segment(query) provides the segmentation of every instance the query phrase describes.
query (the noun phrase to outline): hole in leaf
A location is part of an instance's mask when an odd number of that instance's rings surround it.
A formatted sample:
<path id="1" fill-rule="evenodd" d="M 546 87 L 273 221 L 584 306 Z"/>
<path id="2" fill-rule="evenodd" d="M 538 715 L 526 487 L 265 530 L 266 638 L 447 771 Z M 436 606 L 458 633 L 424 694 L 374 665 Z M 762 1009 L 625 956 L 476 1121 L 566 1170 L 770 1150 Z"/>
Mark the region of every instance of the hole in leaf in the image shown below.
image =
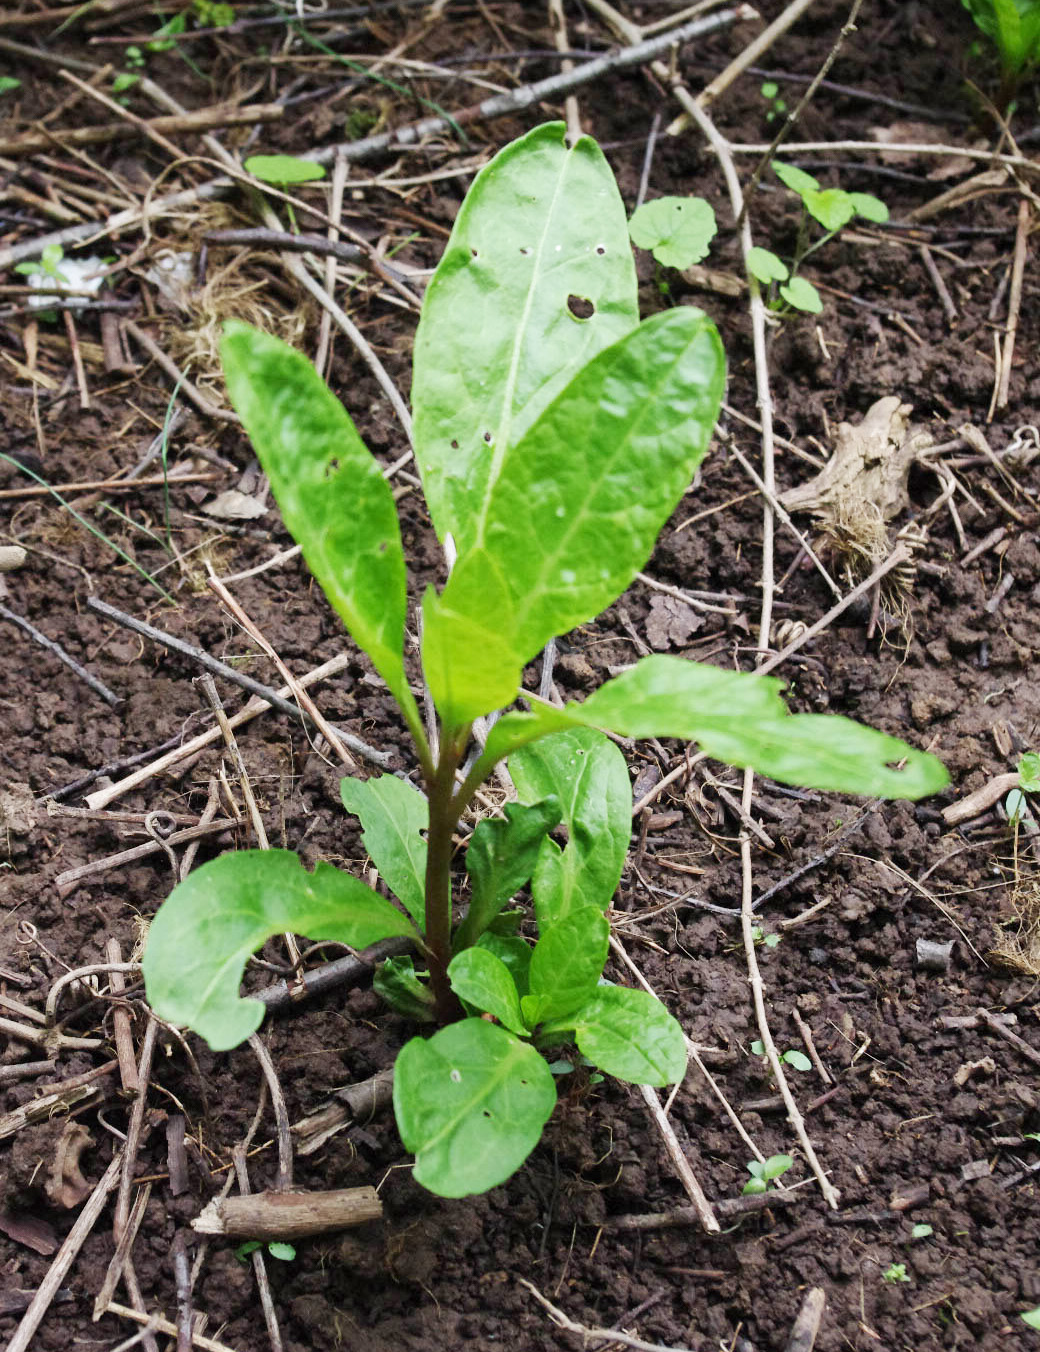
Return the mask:
<path id="1" fill-rule="evenodd" d="M 485 431 L 483 435 L 483 439 L 487 444 L 491 444 L 493 439 L 491 431 Z"/>
<path id="2" fill-rule="evenodd" d="M 587 320 L 595 314 L 595 305 L 588 299 L 572 294 L 567 297 L 567 307 L 572 316 L 580 320 Z"/>
<path id="3" fill-rule="evenodd" d="M 327 464 L 325 470 L 325 478 L 330 479 L 339 471 L 339 462 L 337 458 L 332 458 Z"/>
<path id="4" fill-rule="evenodd" d="M 485 1118 L 491 1118 L 492 1114 L 489 1110 L 486 1109 L 482 1111 Z"/>
<path id="5" fill-rule="evenodd" d="M 525 256 L 529 256 L 531 252 L 530 247 L 526 246 L 521 246 L 520 251 L 521 255 Z"/>
<path id="6" fill-rule="evenodd" d="M 476 248 L 471 248 L 471 257 L 476 258 L 479 256 Z"/>
<path id="7" fill-rule="evenodd" d="M 595 250 L 596 254 L 601 256 L 606 253 L 606 246 L 602 245 L 597 245 Z"/>
<path id="8" fill-rule="evenodd" d="M 461 1073 L 456 1069 L 451 1069 L 449 1077 L 453 1083 L 457 1083 L 461 1082 Z"/>
<path id="9" fill-rule="evenodd" d="M 457 439 L 453 439 L 450 444 L 452 449 L 459 449 L 459 443 Z"/>

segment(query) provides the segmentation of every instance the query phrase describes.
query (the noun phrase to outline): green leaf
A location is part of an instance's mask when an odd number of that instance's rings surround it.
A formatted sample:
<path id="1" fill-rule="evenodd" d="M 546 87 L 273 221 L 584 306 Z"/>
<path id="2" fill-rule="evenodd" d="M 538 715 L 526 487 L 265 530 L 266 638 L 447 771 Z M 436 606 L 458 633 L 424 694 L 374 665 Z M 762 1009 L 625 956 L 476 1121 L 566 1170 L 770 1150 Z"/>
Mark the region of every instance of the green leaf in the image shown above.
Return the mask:
<path id="1" fill-rule="evenodd" d="M 773 160 L 772 167 L 778 178 L 790 189 L 804 199 L 806 193 L 820 189 L 819 181 L 808 173 L 794 166 Z"/>
<path id="2" fill-rule="evenodd" d="M 1028 1311 L 1021 1312 L 1021 1318 L 1029 1327 L 1040 1330 L 1040 1306 Z"/>
<path id="3" fill-rule="evenodd" d="M 274 1241 L 267 1244 L 267 1251 L 270 1256 L 280 1261 L 293 1261 L 296 1257 L 296 1251 L 293 1245 L 283 1242 Z"/>
<path id="4" fill-rule="evenodd" d="M 790 276 L 788 267 L 772 251 L 754 245 L 747 253 L 746 263 L 749 270 L 756 279 L 763 284 L 768 284 L 773 281 L 784 281 Z"/>
<path id="5" fill-rule="evenodd" d="M 651 250 L 657 262 L 664 266 L 684 269 L 700 261 L 708 254 L 711 241 L 717 233 L 717 224 L 713 208 L 702 198 L 667 196 L 643 204 L 634 212 L 629 222 L 629 235 L 638 247 Z"/>
<path id="6" fill-rule="evenodd" d="M 500 934 L 490 930 L 484 932 L 476 942 L 475 946 L 486 950 L 501 960 L 510 972 L 520 997 L 528 993 L 528 976 L 533 948 L 527 941 L 516 935 Z"/>
<path id="7" fill-rule="evenodd" d="M 503 1182 L 522 1164 L 536 1144 L 557 1100 L 554 1080 L 544 1060 L 535 1049 L 506 1030 L 473 1017 L 445 1027 L 428 1040 L 413 1038 L 399 1053 L 395 1066 L 393 1096 L 398 1129 L 405 1147 L 416 1155 L 414 1177 L 432 1192 L 445 1197 L 460 1197 L 485 1191 Z"/>
<path id="8" fill-rule="evenodd" d="M 307 565 L 356 641 L 367 654 L 404 711 L 419 720 L 404 671 L 405 571 L 398 520 L 392 494 L 378 465 L 358 435 L 349 415 L 303 356 L 274 337 L 234 320 L 225 325 L 221 354 L 230 398 L 246 429 L 269 480 L 287 528 L 300 545 Z"/>
<path id="9" fill-rule="evenodd" d="M 882 224 L 889 220 L 889 212 L 886 204 L 874 195 L 864 193 L 853 192 L 848 194 L 850 200 L 854 206 L 856 214 L 862 218 L 875 223 Z"/>
<path id="10" fill-rule="evenodd" d="M 829 231 L 838 231 L 854 217 L 856 210 L 849 194 L 839 188 L 830 188 L 821 190 L 808 190 L 803 195 L 803 201 L 807 211 Z"/>
<path id="11" fill-rule="evenodd" d="M 196 869 L 172 891 L 151 922 L 143 962 L 148 1000 L 159 1017 L 194 1029 L 216 1052 L 234 1048 L 258 1028 L 266 1007 L 255 999 L 239 999 L 238 990 L 247 958 L 274 935 L 291 931 L 314 940 L 333 940 L 361 950 L 386 937 L 418 935 L 406 916 L 358 880 L 321 861 L 308 873 L 295 853 L 284 850 L 251 850 L 226 854 Z"/>
<path id="12" fill-rule="evenodd" d="M 509 969 L 502 960 L 484 947 L 471 947 L 456 955 L 449 964 L 448 975 L 454 992 L 462 1000 L 482 1011 L 492 1014 L 506 1028 L 521 1035 L 527 1032 L 517 988 Z"/>
<path id="13" fill-rule="evenodd" d="M 605 964 L 609 945 L 609 924 L 599 906 L 585 906 L 571 911 L 565 918 L 545 929 L 533 950 L 529 973 L 529 993 L 520 1001 L 527 1028 L 533 1028 L 544 1021 L 562 1022 L 582 1008 L 594 994 Z"/>
<path id="14" fill-rule="evenodd" d="M 562 810 L 557 799 L 548 793 L 543 800 L 529 804 L 509 803 L 504 806 L 505 819 L 485 818 L 477 824 L 466 854 L 466 870 L 471 880 L 472 894 L 468 911 L 454 938 L 455 951 L 461 951 L 474 942 L 501 910 L 531 878 L 543 839 L 561 820 Z"/>
<path id="15" fill-rule="evenodd" d="M 803 1072 L 810 1070 L 812 1068 L 812 1064 L 808 1056 L 804 1052 L 792 1049 L 785 1052 L 781 1058 L 782 1061 L 796 1069 Z"/>
<path id="16" fill-rule="evenodd" d="M 519 686 L 522 666 L 552 638 L 597 615 L 623 592 L 650 554 L 657 537 L 708 448 L 725 381 L 725 361 L 717 331 L 707 317 L 693 307 L 680 307 L 658 314 L 593 359 L 547 409 L 517 446 L 506 452 L 486 510 L 482 530 L 470 551 L 460 557 L 440 599 L 426 595 L 423 660 L 437 707 L 451 723 L 464 723 L 505 703 Z"/>
<path id="17" fill-rule="evenodd" d="M 576 1016 L 575 1039 L 579 1050 L 604 1072 L 631 1083 L 661 1086 L 680 1082 L 685 1075 L 687 1054 L 684 1035 L 679 1025 L 657 998 L 642 990 L 602 985 Z"/>
<path id="18" fill-rule="evenodd" d="M 1031 752 L 1023 754 L 1018 763 L 1018 772 L 1021 789 L 1027 793 L 1040 793 L 1040 754 Z"/>
<path id="19" fill-rule="evenodd" d="M 131 88 L 139 82 L 141 78 L 139 74 L 126 72 L 121 72 L 114 77 L 112 83 L 112 91 L 116 94 L 122 93 Z"/>
<path id="20" fill-rule="evenodd" d="M 344 807 L 359 818 L 363 826 L 362 841 L 377 870 L 393 893 L 400 899 L 421 930 L 425 925 L 425 880 L 427 847 L 423 833 L 428 829 L 429 819 L 428 803 L 424 795 L 409 782 L 388 774 L 367 780 L 345 778 L 340 781 L 340 793 Z"/>
<path id="21" fill-rule="evenodd" d="M 759 1195 L 768 1191 L 768 1185 L 762 1177 L 755 1176 L 748 1181 L 741 1190 L 743 1195 Z"/>
<path id="22" fill-rule="evenodd" d="M 543 125 L 503 149 L 478 175 L 458 214 L 449 243 L 427 291 L 415 342 L 412 392 L 415 450 L 429 507 L 439 537 L 452 533 L 462 555 L 481 531 L 488 496 L 508 451 L 590 358 L 634 328 L 638 321 L 637 288 L 625 210 L 612 172 L 597 144 L 584 136 L 568 149 L 562 122 Z M 572 296 L 595 307 L 590 319 L 578 319 L 567 303 Z"/>
<path id="23" fill-rule="evenodd" d="M 698 743 L 713 758 L 742 768 L 746 766 L 781 782 L 831 792 L 915 799 L 943 790 L 950 778 L 940 760 L 888 735 L 837 715 L 787 714 L 777 680 L 723 670 L 660 654 L 644 659 L 604 685 L 581 704 L 571 703 L 560 709 L 541 704 L 528 713 L 509 713 L 498 721 L 489 736 L 485 755 L 495 758 L 570 723 L 583 723 L 628 737 L 674 737 Z"/>
<path id="24" fill-rule="evenodd" d="M 406 1017 L 419 1022 L 433 1022 L 435 1018 L 435 998 L 427 983 L 419 978 L 415 971 L 413 959 L 405 954 L 385 960 L 373 974 L 373 989 L 390 1007 Z"/>
<path id="25" fill-rule="evenodd" d="M 759 1176 L 768 1181 L 774 1180 L 790 1169 L 794 1162 L 793 1157 L 788 1154 L 778 1154 L 768 1158 L 763 1162 L 754 1161 L 760 1170 Z M 752 1162 L 748 1162 L 748 1169 L 752 1170 Z"/>
<path id="26" fill-rule="evenodd" d="M 537 802 L 552 797 L 560 803 L 569 839 L 564 849 L 548 836 L 542 841 L 531 887 L 539 927 L 542 932 L 579 908 L 591 905 L 605 911 L 617 888 L 631 835 L 631 788 L 626 762 L 620 750 L 597 730 L 577 727 L 551 735 L 511 755 L 508 767 L 521 799 Z"/>
<path id="27" fill-rule="evenodd" d="M 324 166 L 316 162 L 285 155 L 257 155 L 246 158 L 243 163 L 243 168 L 249 173 L 263 182 L 280 186 L 296 184 L 324 179 L 326 173 Z"/>
<path id="28" fill-rule="evenodd" d="M 816 288 L 804 278 L 799 276 L 793 278 L 790 282 L 780 286 L 779 293 L 786 302 L 795 308 L 808 313 L 817 314 L 823 311 L 823 303 Z"/>
<path id="29" fill-rule="evenodd" d="M 911 1229 L 911 1240 L 917 1240 L 929 1237 L 933 1235 L 934 1231 L 933 1227 L 927 1223 L 917 1223 Z"/>
<path id="30" fill-rule="evenodd" d="M 12 91 L 20 87 L 22 82 L 18 78 L 6 76 L 0 77 L 0 94 L 4 94 Z"/>

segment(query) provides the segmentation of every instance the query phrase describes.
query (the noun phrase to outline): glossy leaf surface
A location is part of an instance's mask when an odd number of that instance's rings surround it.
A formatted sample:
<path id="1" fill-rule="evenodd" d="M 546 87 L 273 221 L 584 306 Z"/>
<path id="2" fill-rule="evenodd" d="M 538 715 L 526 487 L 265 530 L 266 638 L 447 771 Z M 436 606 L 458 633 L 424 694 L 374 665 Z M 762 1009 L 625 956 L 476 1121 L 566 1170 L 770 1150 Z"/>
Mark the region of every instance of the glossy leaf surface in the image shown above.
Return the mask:
<path id="1" fill-rule="evenodd" d="M 608 1074 L 632 1083 L 662 1086 L 679 1082 L 685 1076 L 687 1053 L 682 1029 L 660 1001 L 645 991 L 615 986 L 601 986 L 576 1017 L 575 1040 L 583 1055 Z"/>
<path id="2" fill-rule="evenodd" d="M 390 889 L 402 902 L 421 929 L 425 922 L 425 878 L 427 847 L 423 832 L 427 831 L 429 818 L 428 803 L 424 795 L 409 783 L 392 775 L 383 775 L 367 780 L 345 778 L 340 781 L 341 799 L 346 809 L 358 817 L 363 826 L 362 841 L 377 870 Z"/>
<path id="3" fill-rule="evenodd" d="M 487 499 L 508 450 L 591 357 L 635 327 L 638 321 L 636 282 L 624 208 L 614 177 L 599 147 L 585 136 L 568 149 L 562 122 L 543 125 L 503 149 L 478 175 L 460 210 L 447 247 L 425 296 L 415 343 L 412 392 L 415 450 L 430 511 L 440 538 L 451 532 L 462 555 L 481 532 Z M 578 316 L 592 306 L 588 319 Z"/>
<path id="4" fill-rule="evenodd" d="M 595 729 L 576 727 L 556 733 L 519 751 L 510 758 L 509 769 L 521 798 L 536 800 L 550 794 L 559 800 L 569 838 L 563 849 L 549 836 L 543 840 L 532 880 L 532 891 L 539 928 L 543 931 L 563 919 L 575 908 L 591 905 L 605 911 L 617 887 L 631 835 L 631 790 L 626 761 L 619 748 Z"/>
<path id="5" fill-rule="evenodd" d="M 521 1002 L 524 1019 L 529 1029 L 546 1020 L 564 1020 L 585 1005 L 595 991 L 606 961 L 609 941 L 609 924 L 599 906 L 585 906 L 571 911 L 567 917 L 545 929 L 534 948 L 529 969 L 529 993 Z"/>
<path id="6" fill-rule="evenodd" d="M 470 877 L 472 890 L 469 908 L 455 935 L 454 945 L 456 952 L 473 943 L 501 910 L 530 879 L 539 856 L 539 851 L 546 834 L 560 822 L 562 813 L 558 800 L 548 792 L 543 801 L 526 804 L 510 803 L 504 806 L 505 818 L 485 818 L 477 824 L 466 854 L 466 870 Z"/>
<path id="7" fill-rule="evenodd" d="M 414 1177 L 431 1191 L 445 1197 L 459 1197 L 486 1191 L 504 1181 L 522 1164 L 538 1141 L 557 1099 L 552 1074 L 537 1050 L 502 1028 L 475 1017 L 445 1027 L 428 1040 L 413 1038 L 398 1055 L 394 1076 L 394 1109 L 402 1142 L 416 1157 Z"/>
<path id="8" fill-rule="evenodd" d="M 308 566 L 355 641 L 368 655 L 402 708 L 415 708 L 405 677 L 402 657 L 406 598 L 405 569 L 398 520 L 391 490 L 344 408 L 304 356 L 274 337 L 237 321 L 227 322 L 220 351 L 229 395 L 268 477 L 287 528 L 299 545 Z"/>
<path id="9" fill-rule="evenodd" d="M 295 853 L 283 849 L 229 853 L 196 869 L 174 889 L 151 923 L 143 963 L 148 998 L 159 1017 L 194 1029 L 218 1052 L 238 1045 L 260 1026 L 266 1007 L 257 1000 L 239 998 L 239 987 L 247 958 L 274 935 L 289 931 L 314 940 L 333 940 L 361 950 L 382 939 L 402 935 L 418 937 L 407 917 L 361 882 L 321 861 L 308 873 Z"/>
<path id="10" fill-rule="evenodd" d="M 471 947 L 456 955 L 447 968 L 453 991 L 462 1000 L 482 1011 L 492 1014 L 504 1027 L 518 1034 L 525 1033 L 526 1027 L 516 986 L 509 969 L 502 960 L 485 947 Z"/>
<path id="11" fill-rule="evenodd" d="M 518 445 L 507 451 L 487 509 L 485 525 L 470 551 L 460 557 L 440 598 L 426 597 L 423 664 L 438 708 L 454 723 L 464 723 L 499 706 L 519 687 L 522 666 L 552 638 L 597 615 L 623 592 L 649 556 L 658 535 L 708 448 L 724 385 L 725 361 L 716 328 L 699 310 L 683 306 L 658 314 L 592 360 L 543 414 Z"/>

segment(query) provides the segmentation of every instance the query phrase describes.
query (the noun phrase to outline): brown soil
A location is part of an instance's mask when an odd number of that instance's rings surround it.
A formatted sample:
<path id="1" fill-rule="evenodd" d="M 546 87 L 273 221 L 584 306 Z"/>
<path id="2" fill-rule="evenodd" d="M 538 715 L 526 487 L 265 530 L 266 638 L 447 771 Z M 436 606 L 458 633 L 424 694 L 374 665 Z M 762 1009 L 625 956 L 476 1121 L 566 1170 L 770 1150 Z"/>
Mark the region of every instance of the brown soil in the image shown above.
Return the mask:
<path id="1" fill-rule="evenodd" d="M 708 1237 L 697 1227 L 621 1229 L 619 1216 L 660 1216 L 688 1203 L 638 1091 L 614 1082 L 572 1088 L 526 1167 L 490 1195 L 446 1203 L 416 1186 L 390 1117 L 357 1124 L 296 1164 L 296 1185 L 313 1190 L 379 1184 L 386 1220 L 340 1236 L 299 1242 L 295 1261 L 267 1263 L 285 1349 L 577 1348 L 518 1281 L 525 1277 L 581 1325 L 619 1328 L 664 1347 L 784 1349 L 808 1289 L 827 1294 L 818 1348 L 1028 1348 L 1036 1337 L 1018 1316 L 1040 1302 L 1036 1176 L 1040 1111 L 1036 974 L 997 963 L 990 951 L 1036 895 L 1036 861 L 993 809 L 953 830 L 940 810 L 1008 770 L 1036 743 L 1037 461 L 1004 477 L 986 460 L 958 468 L 961 543 L 948 510 L 938 510 L 901 590 L 884 592 L 871 636 L 871 598 L 851 608 L 782 668 L 795 708 L 846 713 L 936 751 L 951 769 L 952 789 L 923 805 L 870 805 L 758 784 L 754 813 L 773 845 L 754 842 L 755 895 L 797 874 L 761 908 L 761 925 L 783 941 L 760 949 L 771 1025 L 780 1047 L 801 1047 L 797 1010 L 835 1084 L 791 1071 L 812 1139 L 842 1204 L 826 1208 L 751 1042 L 758 1036 L 736 918 L 705 908 L 739 906 L 738 821 L 703 777 L 676 783 L 638 828 L 615 908 L 628 951 L 704 1053 L 720 1088 L 763 1153 L 794 1151 L 796 1192 Z M 26 547 L 26 566 L 6 575 L 6 607 L 31 621 L 119 695 L 117 708 L 5 620 L 0 792 L 7 795 L 0 873 L 0 994 L 39 1011 L 64 970 L 101 961 L 112 937 L 128 957 L 171 880 L 161 851 L 58 893 L 56 876 L 146 839 L 140 824 L 31 811 L 46 794 L 82 805 L 64 786 L 202 725 L 194 662 L 98 618 L 84 603 L 92 593 L 276 684 L 276 676 L 204 589 L 203 557 L 227 576 L 255 566 L 289 543 L 275 510 L 238 524 L 205 517 L 199 508 L 250 474 L 251 451 L 236 428 L 187 412 L 169 439 L 170 464 L 198 461 L 216 481 L 171 488 L 167 554 L 162 486 L 109 495 L 67 494 L 81 515 L 165 584 L 174 606 L 50 498 L 2 498 L 2 543 Z M 940 444 L 971 421 L 1003 452 L 1040 397 L 1036 270 L 1028 262 L 1008 404 L 987 421 L 1020 197 L 1012 181 L 908 227 L 909 214 L 985 166 L 908 155 L 896 163 L 841 149 L 789 157 L 828 182 L 881 195 L 899 224 L 831 241 L 805 267 L 825 295 L 825 312 L 772 329 L 770 372 L 780 433 L 809 449 L 885 395 L 899 395 Z M 244 29 L 147 56 L 147 74 L 187 107 L 207 107 L 234 90 L 256 101 L 286 100 L 285 117 L 250 147 L 295 151 L 344 139 L 348 117 L 397 126 L 424 112 L 418 97 L 458 109 L 478 97 L 463 70 L 509 87 L 555 71 L 545 5 L 452 5 L 423 29 L 418 7 L 378 5 L 336 49 L 349 53 L 406 52 L 458 77 L 440 80 L 390 67 L 395 89 L 359 79 L 277 28 Z M 135 1174 L 153 1187 L 131 1255 L 145 1308 L 175 1318 L 174 1236 L 202 1259 L 192 1297 L 211 1337 L 240 1352 L 269 1346 L 251 1267 L 219 1241 L 200 1254 L 188 1222 L 218 1189 L 257 1108 L 261 1075 L 248 1047 L 224 1056 L 162 1035 Z M 562 693 L 584 692 L 645 645 L 719 663 L 752 665 L 762 554 L 761 506 L 739 462 L 718 445 L 646 570 L 660 582 L 738 596 L 738 616 L 687 611 L 640 583 L 610 612 L 564 641 L 555 677 Z M 92 408 L 80 412 L 64 322 L 40 322 L 37 357 L 25 313 L 1 320 L 3 450 L 52 483 L 103 480 L 135 466 L 165 418 L 173 383 L 132 344 L 133 373 L 105 371 L 98 313 L 76 319 Z M 798 140 L 870 140 L 873 128 L 918 121 L 915 139 L 993 145 L 965 81 L 992 87 L 992 70 L 966 58 L 974 30 L 959 4 L 866 2 L 857 26 L 795 133 Z M 162 301 L 147 271 L 162 250 L 187 250 L 197 279 L 205 227 L 256 224 L 244 194 L 98 241 L 96 251 L 124 262 L 112 292 L 216 401 L 223 398 L 209 346 L 215 317 L 260 311 L 312 353 L 319 323 L 271 254 L 212 247 L 187 311 Z M 273 1016 L 263 1028 L 294 1122 L 325 1103 L 330 1090 L 384 1069 L 410 1030 L 362 984 Z M 80 95 L 53 119 L 54 152 L 4 163 L 3 245 L 57 229 L 56 211 L 116 209 L 75 199 L 76 188 L 142 197 L 173 154 L 141 139 L 63 151 L 63 130 L 114 116 Z M 238 735 L 272 843 L 361 868 L 364 851 L 338 804 L 338 773 L 283 716 L 268 713 Z M 44 1189 L 66 1137 L 56 1120 L 21 1129 L 1 1146 L 0 1334 L 10 1338 L 52 1259 L 23 1241 L 30 1217 L 51 1249 L 80 1214 Z M 235 584 L 234 593 L 297 673 L 343 650 L 340 626 L 297 559 Z M 420 269 L 436 261 L 469 175 L 400 188 L 347 188 L 350 225 Z M 581 89 L 579 111 L 634 202 L 652 121 L 677 109 L 648 73 L 632 71 Z M 32 1341 L 33 1350 L 114 1348 L 138 1330 L 122 1317 L 90 1315 L 114 1247 L 109 1203 Z M 670 1118 L 709 1199 L 737 1197 L 749 1153 L 700 1074 L 691 1067 Z M 125 59 L 114 39 L 151 34 L 159 21 L 144 7 L 88 15 L 63 31 L 27 0 L 0 21 L 0 35 L 95 65 Z M 706 195 L 723 224 L 709 265 L 736 271 L 737 245 L 716 160 L 694 132 L 656 140 L 649 192 Z M 112 1059 L 113 1002 L 80 988 L 62 999 L 63 1030 L 104 1045 L 63 1051 L 48 1075 L 0 1083 L 2 1111 Z M 403 732 L 360 657 L 317 696 L 333 721 L 400 757 Z M 422 175 L 498 147 L 559 108 L 470 127 L 467 147 L 442 137 L 417 152 L 351 168 L 351 180 Z M 792 106 L 837 39 L 847 6 L 822 0 L 765 57 Z M 344 339 L 335 338 L 331 377 L 376 455 L 394 461 L 404 440 L 376 385 Z M 672 278 L 672 300 L 699 303 L 717 318 L 730 355 L 730 405 L 754 417 L 754 378 L 746 304 Z M 415 319 L 375 281 L 349 294 L 353 316 L 403 389 Z M 113 811 L 199 815 L 222 754 L 216 749 L 119 799 Z M 4 134 L 23 134 L 73 93 L 55 67 L 0 54 L 23 86 L 3 96 Z M 777 619 L 813 623 L 834 599 L 785 529 L 776 533 Z M 109 1164 L 133 1104 L 108 1074 L 103 1098 L 73 1111 L 92 1137 L 79 1163 L 91 1187 Z M 769 137 L 761 74 L 748 74 L 716 104 L 713 117 L 734 143 Z M 680 67 L 695 92 L 759 30 L 750 24 L 683 48 Z M 756 241 L 789 253 L 798 220 L 770 177 L 752 209 Z M 415 593 L 436 570 L 435 542 L 413 489 L 400 498 Z M 190 1135 L 188 1191 L 171 1195 L 165 1123 L 181 1112 Z M 942 491 L 935 473 L 918 465 L 888 540 Z M 568 3 L 572 46 L 600 48 L 610 39 L 599 19 Z M 275 1179 L 270 1110 L 249 1163 L 254 1190 Z M 983 1023 L 950 1027 L 982 1010 L 1013 1015 L 1033 1058 Z M 668 769 L 684 749 L 638 747 L 632 770 Z M 948 323 L 921 255 L 927 242 L 958 316 Z M 947 971 L 920 965 L 917 941 L 953 942 Z M 813 466 L 781 451 L 780 487 L 805 482 Z M 4 1068 L 43 1054 L 0 1032 Z M 166 173 L 158 193 L 213 173 L 198 162 Z M 663 305 L 652 263 L 641 254 L 645 309 Z M 31 486 L 23 471 L 0 459 L 0 489 Z M 753 459 L 756 434 L 731 416 L 725 426 Z M 247 822 L 202 851 L 252 844 Z M 622 5 L 645 24 L 675 7 Z M 961 560 L 1000 526 L 1002 539 L 966 564 Z M 186 153 L 209 155 L 196 137 L 171 134 Z M 853 581 L 831 547 L 826 558 L 846 590 Z M 140 1047 L 142 992 L 129 995 Z M 131 90 L 133 112 L 155 114 L 142 92 Z M 50 199 L 44 173 L 71 195 Z M 216 133 L 240 149 L 248 132 Z M 229 709 L 243 696 L 222 682 Z"/>

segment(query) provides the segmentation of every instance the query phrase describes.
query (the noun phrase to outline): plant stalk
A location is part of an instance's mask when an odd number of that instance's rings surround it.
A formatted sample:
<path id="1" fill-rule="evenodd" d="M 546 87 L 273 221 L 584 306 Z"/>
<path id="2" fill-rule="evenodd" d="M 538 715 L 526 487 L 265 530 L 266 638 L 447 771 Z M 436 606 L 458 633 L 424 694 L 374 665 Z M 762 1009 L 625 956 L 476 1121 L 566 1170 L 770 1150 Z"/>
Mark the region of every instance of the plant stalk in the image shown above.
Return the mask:
<path id="1" fill-rule="evenodd" d="M 461 1007 L 450 986 L 446 970 L 451 959 L 451 925 L 452 913 L 451 868 L 454 830 L 462 809 L 453 795 L 455 775 L 468 741 L 469 728 L 446 728 L 442 729 L 440 756 L 431 778 L 427 779 L 429 818 L 425 888 L 425 931 L 431 992 L 434 996 L 436 1017 L 441 1024 L 460 1018 Z"/>

